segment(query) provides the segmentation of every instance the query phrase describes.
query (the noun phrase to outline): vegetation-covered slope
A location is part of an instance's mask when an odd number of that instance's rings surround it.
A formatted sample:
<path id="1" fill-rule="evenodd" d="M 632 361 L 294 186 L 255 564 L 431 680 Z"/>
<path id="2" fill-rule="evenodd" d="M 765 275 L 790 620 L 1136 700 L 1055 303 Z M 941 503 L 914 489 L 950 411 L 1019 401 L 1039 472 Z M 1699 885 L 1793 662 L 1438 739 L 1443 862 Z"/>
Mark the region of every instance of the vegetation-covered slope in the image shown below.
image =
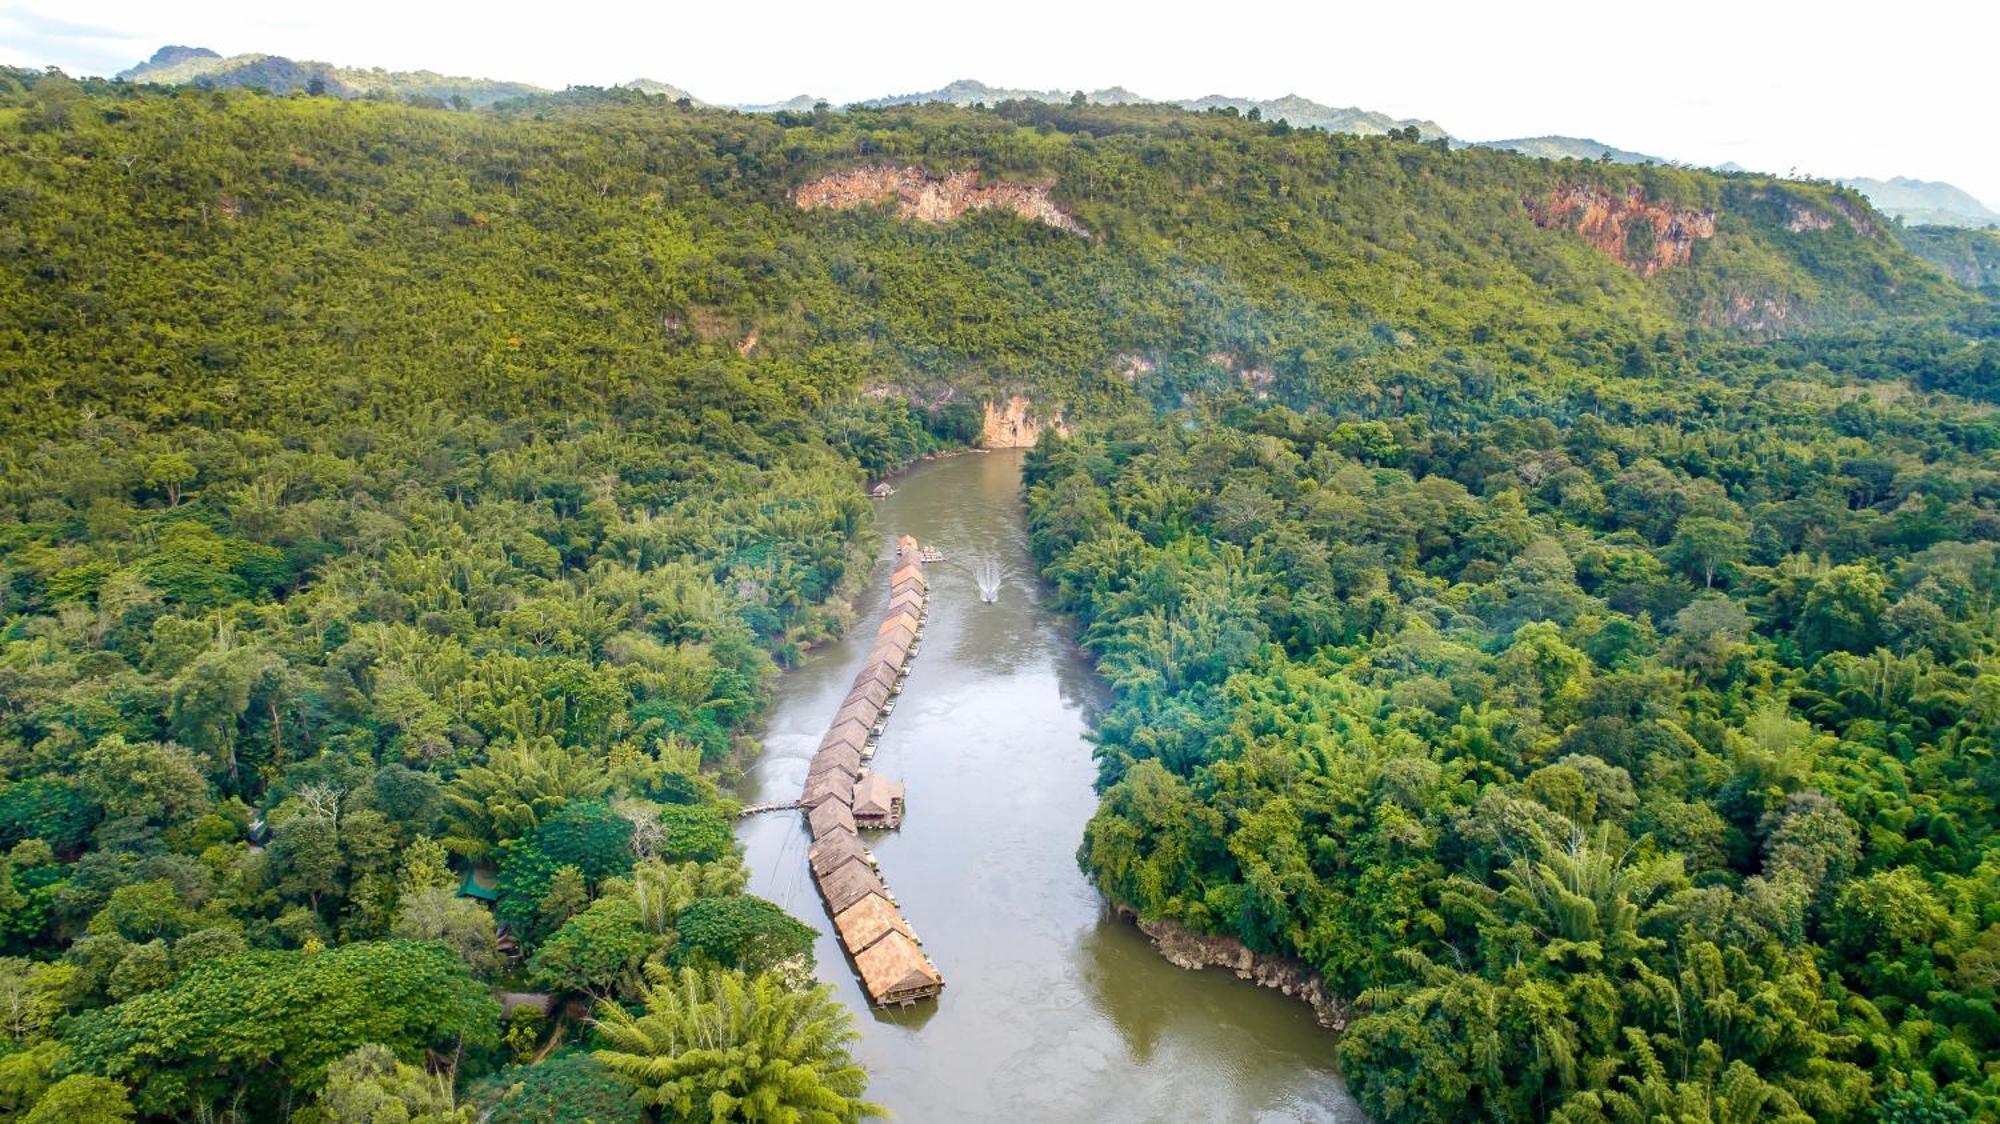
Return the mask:
<path id="1" fill-rule="evenodd" d="M 785 981 L 809 947 L 781 914 L 745 897 L 711 769 L 745 743 L 775 664 L 824 632 L 870 523 L 860 479 L 976 429 L 978 396 L 1018 390 L 1086 417 L 1263 393 L 1310 414 L 1250 442 L 1276 471 L 1233 534 L 1285 525 L 1304 478 L 1273 440 L 1375 501 L 1400 470 L 1470 480 L 1437 499 L 1457 520 L 1421 530 L 1422 546 L 1365 542 L 1284 651 L 1362 650 L 1392 623 L 1411 567 L 1444 586 L 1460 646 L 1500 645 L 1516 622 L 1481 618 L 1476 586 L 1595 540 L 1638 601 L 1618 600 L 1638 662 L 1687 592 L 1653 569 L 1653 524 L 1634 542 L 1589 496 L 1612 493 L 1628 444 L 1693 475 L 1706 418 L 1779 382 L 1831 397 L 1824 365 L 1990 394 L 1968 296 L 1908 254 L 1852 194 L 1766 179 L 1557 163 L 1394 138 L 1350 138 L 1168 108 L 935 107 L 753 117 L 605 90 L 461 113 L 376 102 L 91 83 L 10 72 L 0 99 L 0 840 L 7 850 L 1 980 L 29 1014 L 6 1029 L 0 1113 L 123 1095 L 150 1117 L 327 1111 L 365 1096 L 435 1097 L 412 1067 L 427 1048 L 458 1056 L 460 1079 L 530 1056 L 547 1029 L 528 1016 L 502 1036 L 475 980 L 645 1006 L 655 1020 L 606 1066 L 575 1055 L 499 1074 L 517 1107 L 620 1092 L 612 1074 L 658 1072 L 630 1047 L 706 1034 L 672 983 L 811 1022 L 811 1061 L 840 1080 L 793 1093 L 860 1115 L 838 1028 Z M 1984 415 L 1893 402 L 1841 425 L 1878 426 L 1890 463 L 1864 470 L 1863 508 L 1892 504 L 1828 548 L 1806 539 L 1849 492 L 1816 483 L 1871 450 L 1876 428 L 1828 437 L 1787 413 L 1800 449 L 1750 465 L 1820 504 L 1778 521 L 1735 566 L 1804 548 L 1856 565 L 1957 541 L 1930 604 L 1983 604 Z M 902 223 L 886 209 L 800 210 L 791 192 L 823 175 L 868 164 L 1043 184 L 1086 236 L 986 211 L 935 224 Z M 1484 434 L 1504 414 L 1550 417 L 1566 429 L 1594 410 L 1643 432 L 1579 452 L 1574 513 L 1489 483 L 1511 469 L 1477 450 L 1558 440 Z M 1173 482 L 1181 419 L 1094 436 L 1039 468 L 1044 488 L 1102 489 L 1143 453 Z M 1104 507 L 1100 535 L 1160 514 L 1152 546 L 1175 553 L 1145 596 L 1209 571 L 1209 511 L 1171 495 Z M 750 1074 L 724 1051 L 682 1085 L 638 1089 L 656 1104 Z M 1327 851 L 1321 824 L 1277 818 L 1257 845 Z M 1941 894 L 1982 827 L 1954 802 L 1957 859 L 1917 870 Z M 1393 987 L 1377 932 L 1361 947 L 1342 985 Z M 1734 804 L 1711 850 L 1741 866 L 1757 848 Z M 494 914 L 448 892 L 476 863 L 493 868 Z M 1072 596 L 1105 636 L 1152 611 Z M 1399 1056 L 1354 1057 L 1363 1088 L 1391 1088 Z M 1836 325 L 1844 334 L 1757 348 L 1737 337 Z M 1946 1012 L 1908 1048 L 1932 1052 L 1972 1014 Z M 1263 648 L 1230 634 L 1202 683 Z M 1459 544 L 1488 503 L 1505 507 L 1505 532 Z M 1869 1105 L 1876 1088 L 1841 1068 L 1837 1106 Z M 1047 531 L 1050 499 L 1037 493 L 1050 565 L 1082 548 Z M 1226 565 L 1228 590 L 1266 590 L 1271 572 Z M 400 1020 L 368 998 L 446 996 Z M 1597 651 L 1552 610 L 1548 644 Z M 1709 490 L 1687 484 L 1705 518 L 1736 518 Z M 1551 604 L 1598 616 L 1597 587 Z M 495 915 L 524 957 L 496 955 Z M 1364 587 L 1377 615 L 1340 606 Z M 1342 430 L 1326 412 L 1384 420 Z"/>
<path id="2" fill-rule="evenodd" d="M 1999 427 L 1987 411 L 1876 398 L 1824 377 L 1763 376 L 1615 386 L 1561 404 L 1508 395 L 1462 422 L 1336 421 L 1248 403 L 1110 426 L 1037 454 L 1031 494 L 1036 548 L 1118 697 L 1102 722 L 1102 802 L 1081 856 L 1106 893 L 1143 913 L 1304 960 L 1359 1006 L 1341 1047 L 1356 1092 L 1380 1119 L 1640 1120 L 1674 1106 L 1739 1101 L 1753 1118 L 1865 1119 L 1906 1100 L 1964 1120 L 1994 1111 L 1995 983 L 1987 969 L 2000 935 L 1995 625 Z"/>
<path id="3" fill-rule="evenodd" d="M 1254 126 L 1224 115 L 1017 105 L 1005 116 L 934 107 L 808 118 L 688 111 L 634 94 L 576 95 L 498 115 L 192 92 L 82 100 L 44 83 L 33 104 L 12 110 L 17 150 L 9 162 L 7 330 L 28 335 L 6 351 L 8 421 L 65 424 L 86 401 L 185 416 L 226 387 L 240 410 L 289 414 L 326 408 L 322 384 L 395 385 L 399 402 L 601 404 L 659 387 L 647 364 L 719 364 L 816 402 L 873 380 L 936 376 L 1086 399 L 1102 392 L 1122 352 L 1153 358 L 1167 387 L 1217 376 L 1217 353 L 1302 395 L 1504 367 L 1556 380 L 1698 322 L 1805 325 L 1942 307 L 1950 288 L 1868 221 L 1864 203 L 1826 188 L 1678 171 L 1538 163 L 1499 153 Z M 819 172 L 866 161 L 980 168 L 990 177 L 1044 178 L 1097 239 L 1070 238 L 987 216 L 934 229 L 792 211 L 786 192 Z M 1617 197 L 1632 189 L 1659 206 L 1715 213 L 1718 235 L 1694 245 L 1691 267 L 1641 279 L 1618 260 L 1657 232 L 1633 226 L 1607 254 L 1565 230 L 1536 228 L 1522 202 L 1577 184 Z M 716 345 L 748 342 L 748 362 Z"/>
<path id="4" fill-rule="evenodd" d="M 1948 276 L 1968 287 L 2000 286 L 2000 229 L 1971 229 L 1943 226 L 1913 226 L 1899 232 L 1904 244 L 1914 253 L 1935 265 Z"/>

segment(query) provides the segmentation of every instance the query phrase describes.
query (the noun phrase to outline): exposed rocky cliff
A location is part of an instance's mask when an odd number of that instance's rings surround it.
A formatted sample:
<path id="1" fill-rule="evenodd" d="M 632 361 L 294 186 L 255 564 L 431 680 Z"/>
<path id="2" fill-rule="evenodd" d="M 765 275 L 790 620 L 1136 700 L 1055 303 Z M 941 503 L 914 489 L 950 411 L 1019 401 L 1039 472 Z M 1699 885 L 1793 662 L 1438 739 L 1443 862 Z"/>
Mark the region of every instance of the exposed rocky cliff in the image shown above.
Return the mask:
<path id="1" fill-rule="evenodd" d="M 998 181 L 982 184 L 978 171 L 964 170 L 939 178 L 917 167 L 871 166 L 826 175 L 797 189 L 793 197 L 799 208 L 849 209 L 857 206 L 894 204 L 899 218 L 929 223 L 947 222 L 973 210 L 997 209 L 1071 233 L 1087 236 L 1089 232 L 1051 200 L 1048 185 Z"/>
<path id="2" fill-rule="evenodd" d="M 1785 294 L 1770 292 L 1754 292 L 1739 288 L 1728 292 L 1725 308 L 1719 309 L 1704 307 L 1699 318 L 1706 324 L 1730 327 L 1753 335 L 1774 336 L 1785 334 L 1797 310 L 1796 302 Z"/>
<path id="3" fill-rule="evenodd" d="M 1120 916 L 1135 921 L 1139 929 L 1149 937 L 1165 960 L 1189 971 L 1213 967 L 1230 970 L 1241 978 L 1301 1000 L 1311 1007 L 1319 1024 L 1329 1030 L 1344 1031 L 1350 1014 L 1346 1004 L 1329 992 L 1321 978 L 1303 963 L 1289 958 L 1256 954 L 1234 938 L 1196 934 L 1171 922 L 1139 920 L 1128 908 L 1120 907 Z"/>
<path id="4" fill-rule="evenodd" d="M 1025 397 L 1015 395 L 1000 403 L 989 401 L 984 404 L 984 419 L 980 443 L 985 448 L 1018 448 L 1035 446 L 1043 432 L 1051 431 L 1060 436 L 1067 436 L 1069 431 L 1059 412 L 1043 418 L 1035 413 L 1033 404 Z"/>
<path id="5" fill-rule="evenodd" d="M 1592 185 L 1572 185 L 1556 189 L 1545 196 L 1524 198 L 1523 202 L 1536 224 L 1545 228 L 1572 230 L 1604 254 L 1649 277 L 1662 269 L 1688 265 L 1695 241 L 1710 239 L 1717 233 L 1715 211 L 1673 207 L 1650 200 L 1636 187 L 1621 195 Z"/>

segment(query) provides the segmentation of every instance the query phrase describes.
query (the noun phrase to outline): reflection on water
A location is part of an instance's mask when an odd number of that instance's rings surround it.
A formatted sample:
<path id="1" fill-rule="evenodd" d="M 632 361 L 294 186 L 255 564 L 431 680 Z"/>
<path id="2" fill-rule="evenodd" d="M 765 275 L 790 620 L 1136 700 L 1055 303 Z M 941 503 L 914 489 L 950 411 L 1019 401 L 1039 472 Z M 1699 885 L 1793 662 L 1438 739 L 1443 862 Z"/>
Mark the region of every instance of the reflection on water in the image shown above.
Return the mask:
<path id="1" fill-rule="evenodd" d="M 1161 960 L 1134 928 L 1110 919 L 1073 857 L 1094 805 L 1088 724 L 1101 689 L 1069 645 L 1067 626 L 1045 607 L 1028 557 L 1018 494 L 1021 453 L 995 453 L 942 460 L 911 473 L 880 509 L 884 546 L 904 532 L 943 550 L 951 561 L 928 567 L 932 588 L 926 638 L 872 766 L 908 785 L 908 811 L 900 831 L 871 838 L 885 877 L 948 983 L 940 1002 L 892 1012 L 870 1011 L 805 870 L 807 836 L 800 818 L 778 813 L 743 822 L 753 890 L 818 928 L 819 975 L 861 1016 L 860 1057 L 872 1073 L 869 1095 L 906 1121 L 1361 1120 L 1334 1072 L 1332 1043 L 1303 1005 L 1218 972 L 1187 973 Z M 742 786 L 747 800 L 787 799 L 799 791 L 811 752 L 856 670 L 887 594 L 875 581 L 861 600 L 855 638 L 820 651 L 780 682 L 762 757 Z M 983 602 L 974 560 L 992 559 L 1006 588 L 1000 602 Z"/>

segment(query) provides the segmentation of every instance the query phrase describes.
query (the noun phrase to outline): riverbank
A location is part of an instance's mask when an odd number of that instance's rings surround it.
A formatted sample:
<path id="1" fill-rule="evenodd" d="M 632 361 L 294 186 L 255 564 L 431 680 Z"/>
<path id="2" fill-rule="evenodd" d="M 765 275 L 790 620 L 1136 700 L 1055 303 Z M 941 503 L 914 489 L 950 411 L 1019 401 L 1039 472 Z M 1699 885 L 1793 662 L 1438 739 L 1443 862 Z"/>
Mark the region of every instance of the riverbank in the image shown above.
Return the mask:
<path id="1" fill-rule="evenodd" d="M 1196 933 L 1170 921 L 1146 921 L 1128 906 L 1114 906 L 1119 919 L 1134 924 L 1166 961 L 1185 970 L 1220 968 L 1233 972 L 1240 978 L 1307 1003 L 1320 1026 L 1337 1033 L 1345 1031 L 1350 1015 L 1350 1005 L 1332 993 L 1314 971 L 1297 959 L 1257 953 L 1235 938 Z"/>
<path id="2" fill-rule="evenodd" d="M 940 457 L 908 467 L 877 511 L 877 558 L 905 533 L 943 549 L 955 561 L 931 568 L 924 646 L 869 766 L 907 785 L 908 801 L 900 828 L 868 838 L 914 932 L 950 984 L 937 1000 L 906 1009 L 874 1007 L 848 961 L 810 872 L 811 837 L 795 815 L 751 816 L 735 825 L 752 873 L 750 892 L 778 904 L 816 930 L 817 975 L 858 1017 L 857 1059 L 870 1071 L 868 1095 L 906 1120 L 1014 1124 L 1083 1120 L 1128 1124 L 1174 1119 L 1358 1124 L 1365 1119 L 1341 1087 L 1330 1039 L 1305 1006 L 1220 972 L 1184 972 L 1162 958 L 1135 927 L 1114 921 L 1075 861 L 1076 844 L 1097 802 L 1088 731 L 1104 691 L 1072 646 L 1073 626 L 1051 610 L 1029 557 L 1020 494 L 1022 450 Z M 762 736 L 765 749 L 735 791 L 745 804 L 798 798 L 831 715 L 840 709 L 877 635 L 857 627 L 817 649 L 778 682 Z M 878 567 L 855 600 L 856 621 L 885 614 L 891 593 Z M 978 581 L 982 561 L 1000 570 L 998 601 L 983 600 Z"/>

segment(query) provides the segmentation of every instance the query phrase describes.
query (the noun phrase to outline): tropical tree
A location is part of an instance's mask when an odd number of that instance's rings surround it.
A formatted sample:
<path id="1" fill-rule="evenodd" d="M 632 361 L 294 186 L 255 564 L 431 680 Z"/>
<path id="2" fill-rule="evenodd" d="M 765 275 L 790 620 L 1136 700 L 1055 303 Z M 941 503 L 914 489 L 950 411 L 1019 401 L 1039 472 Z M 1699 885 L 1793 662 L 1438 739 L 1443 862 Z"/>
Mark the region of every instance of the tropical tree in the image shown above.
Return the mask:
<path id="1" fill-rule="evenodd" d="M 202 962 L 182 974 L 168 987 L 80 1017 L 66 1036 L 75 1069 L 130 1082 L 137 1107 L 151 1115 L 185 1114 L 232 1102 L 257 1113 L 274 1113 L 289 1093 L 317 1089 L 330 1063 L 362 1044 L 378 1043 L 407 1058 L 430 1048 L 452 1053 L 462 1046 L 497 1041 L 498 1007 L 457 956 L 438 943 L 363 942 L 329 951 L 257 952 Z"/>
<path id="2" fill-rule="evenodd" d="M 735 970 L 682 968 L 677 973 L 649 964 L 640 1015 L 612 1006 L 598 1024 L 607 1046 L 595 1055 L 612 1073 L 635 1087 L 642 1102 L 680 1120 L 794 1121 L 833 1124 L 884 1115 L 882 1108 L 862 1099 L 866 1075 L 849 1055 L 848 1044 L 857 1037 L 850 1016 L 824 985 L 792 991 L 770 975 L 751 977 Z"/>
<path id="3" fill-rule="evenodd" d="M 458 954 L 475 975 L 483 976 L 497 966 L 496 925 L 491 911 L 448 888 L 432 886 L 405 894 L 399 902 L 389 935 L 402 940 L 441 942 Z"/>
<path id="4" fill-rule="evenodd" d="M 442 841 L 451 851 L 474 858 L 485 856 L 497 845 L 520 836 L 573 801 L 590 800 L 602 795 L 611 783 L 601 767 L 578 754 L 550 745 L 520 745 L 496 749 L 485 764 L 463 770 L 443 792 L 450 829 Z"/>
<path id="5" fill-rule="evenodd" d="M 457 1105 L 450 1074 L 433 1074 L 401 1060 L 385 1046 L 369 1042 L 330 1064 L 313 1110 L 293 1115 L 294 1124 L 469 1124 L 475 1118 L 472 1107 Z"/>
<path id="6" fill-rule="evenodd" d="M 737 894 L 725 897 L 698 899 L 680 912 L 673 925 L 680 939 L 675 948 L 676 956 L 698 954 L 724 966 L 755 974 L 792 964 L 809 973 L 813 963 L 814 932 L 773 903 L 752 895 Z"/>
<path id="7" fill-rule="evenodd" d="M 659 946 L 659 938 L 642 927 L 638 908 L 627 898 L 604 898 L 570 919 L 541 945 L 529 962 L 530 974 L 540 985 L 558 990 L 583 992 L 602 999 L 624 990 L 636 977 L 640 963 Z"/>
<path id="8" fill-rule="evenodd" d="M 1705 588 L 1713 588 L 1716 578 L 1745 557 L 1748 550 L 1748 535 L 1742 524 L 1704 516 L 1690 516 L 1680 521 L 1673 539 L 1664 550 L 1665 558 L 1690 576 L 1700 578 Z"/>
<path id="9" fill-rule="evenodd" d="M 134 1119 L 135 1110 L 126 1088 L 114 1081 L 88 1074 L 72 1074 L 55 1083 L 21 1119 L 22 1124 L 123 1124 Z"/>

